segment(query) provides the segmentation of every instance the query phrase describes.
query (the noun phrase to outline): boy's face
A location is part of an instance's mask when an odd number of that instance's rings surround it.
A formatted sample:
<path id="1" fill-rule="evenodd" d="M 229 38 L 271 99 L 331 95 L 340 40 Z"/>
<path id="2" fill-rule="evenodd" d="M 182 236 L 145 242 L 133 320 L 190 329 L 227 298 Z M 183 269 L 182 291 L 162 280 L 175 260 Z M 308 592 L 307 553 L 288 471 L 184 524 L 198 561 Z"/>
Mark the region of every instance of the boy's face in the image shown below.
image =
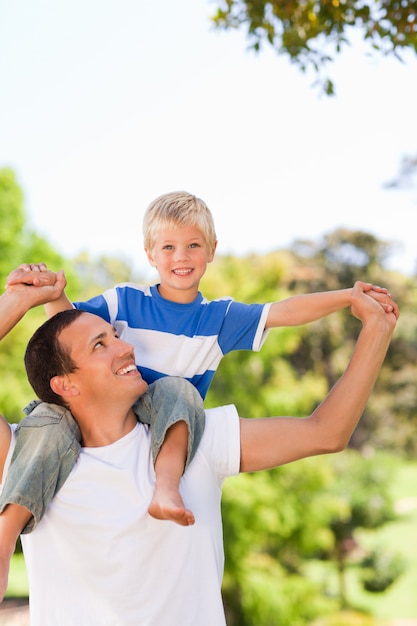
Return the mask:
<path id="1" fill-rule="evenodd" d="M 161 279 L 159 289 L 160 294 L 167 299 L 178 302 L 185 303 L 195 300 L 199 287 L 200 281 L 206 270 L 207 264 L 213 260 L 217 242 L 210 251 L 201 230 L 195 226 L 188 226 L 176 229 L 159 231 L 152 250 L 146 250 L 149 261 L 158 271 Z"/>
<path id="2" fill-rule="evenodd" d="M 85 313 L 79 317 L 59 334 L 59 341 L 68 351 L 77 368 L 73 373 L 65 375 L 71 390 L 70 395 L 82 396 L 87 405 L 90 401 L 100 403 L 112 401 L 116 409 L 125 405 L 130 408 L 137 398 L 145 392 L 148 385 L 142 378 L 136 367 L 133 347 L 120 339 L 112 326 L 96 315 Z"/>

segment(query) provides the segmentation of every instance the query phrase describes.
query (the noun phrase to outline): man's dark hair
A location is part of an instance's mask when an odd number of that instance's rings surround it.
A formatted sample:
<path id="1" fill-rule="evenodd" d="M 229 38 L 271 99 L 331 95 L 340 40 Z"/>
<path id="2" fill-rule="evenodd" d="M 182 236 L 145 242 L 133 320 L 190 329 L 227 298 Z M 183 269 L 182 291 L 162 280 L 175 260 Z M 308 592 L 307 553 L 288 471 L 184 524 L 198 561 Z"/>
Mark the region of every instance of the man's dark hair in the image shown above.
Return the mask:
<path id="1" fill-rule="evenodd" d="M 39 327 L 30 340 L 26 349 L 24 360 L 28 379 L 38 398 L 44 402 L 53 403 L 63 406 L 67 406 L 63 398 L 54 392 L 49 384 L 54 376 L 70 373 L 77 369 L 76 365 L 71 358 L 69 353 L 64 349 L 59 340 L 59 336 L 62 330 L 69 326 L 81 315 L 86 312 L 76 309 L 59 312 Z"/>

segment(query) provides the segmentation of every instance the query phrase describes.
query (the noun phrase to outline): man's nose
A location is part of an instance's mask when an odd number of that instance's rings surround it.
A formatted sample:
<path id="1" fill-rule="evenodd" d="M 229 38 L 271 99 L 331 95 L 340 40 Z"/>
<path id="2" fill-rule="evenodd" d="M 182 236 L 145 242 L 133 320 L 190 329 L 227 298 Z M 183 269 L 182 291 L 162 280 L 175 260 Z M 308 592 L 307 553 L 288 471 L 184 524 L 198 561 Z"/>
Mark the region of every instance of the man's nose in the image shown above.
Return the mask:
<path id="1" fill-rule="evenodd" d="M 133 346 L 129 343 L 124 341 L 125 340 L 118 339 L 117 342 L 117 350 L 120 355 L 131 354 L 135 351 L 134 350 Z"/>

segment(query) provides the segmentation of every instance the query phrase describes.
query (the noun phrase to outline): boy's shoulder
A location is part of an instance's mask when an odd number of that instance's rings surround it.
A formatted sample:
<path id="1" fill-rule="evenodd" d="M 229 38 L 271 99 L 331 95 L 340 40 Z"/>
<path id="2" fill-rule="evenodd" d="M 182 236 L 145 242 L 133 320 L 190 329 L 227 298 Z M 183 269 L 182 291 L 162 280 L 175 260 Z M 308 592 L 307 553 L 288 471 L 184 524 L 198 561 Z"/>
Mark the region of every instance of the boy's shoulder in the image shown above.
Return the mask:
<path id="1" fill-rule="evenodd" d="M 123 282 L 117 284 L 113 287 L 109 289 L 104 293 L 115 291 L 125 292 L 130 290 L 140 292 L 146 295 L 151 295 L 152 290 L 156 288 L 156 285 L 143 284 L 132 282 Z"/>

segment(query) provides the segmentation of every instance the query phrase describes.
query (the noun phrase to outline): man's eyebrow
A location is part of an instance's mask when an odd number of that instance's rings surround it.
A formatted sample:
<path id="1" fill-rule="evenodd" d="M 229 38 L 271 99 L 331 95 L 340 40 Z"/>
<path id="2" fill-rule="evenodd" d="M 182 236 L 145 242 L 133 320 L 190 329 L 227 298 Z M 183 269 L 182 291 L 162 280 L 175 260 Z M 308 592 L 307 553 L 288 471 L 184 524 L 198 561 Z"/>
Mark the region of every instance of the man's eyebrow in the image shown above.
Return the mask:
<path id="1" fill-rule="evenodd" d="M 117 335 L 117 331 L 115 327 L 111 326 L 112 327 L 108 329 L 110 330 L 102 331 L 93 337 L 91 339 L 89 343 L 92 344 L 105 338 L 109 336 L 109 335 L 111 331 L 113 335 Z"/>
<path id="2" fill-rule="evenodd" d="M 89 344 L 93 344 L 105 338 L 108 334 L 107 332 L 103 331 L 101 332 L 90 339 Z"/>

